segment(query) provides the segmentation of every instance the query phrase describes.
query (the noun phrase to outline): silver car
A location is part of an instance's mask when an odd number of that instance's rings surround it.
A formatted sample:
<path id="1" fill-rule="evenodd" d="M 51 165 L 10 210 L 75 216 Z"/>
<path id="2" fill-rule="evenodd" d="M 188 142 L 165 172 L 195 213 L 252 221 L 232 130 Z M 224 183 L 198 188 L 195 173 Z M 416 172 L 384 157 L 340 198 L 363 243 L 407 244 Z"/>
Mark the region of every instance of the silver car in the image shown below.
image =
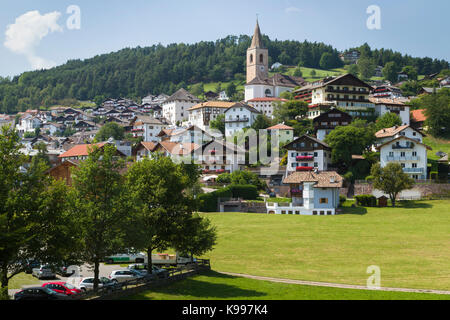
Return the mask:
<path id="1" fill-rule="evenodd" d="M 141 279 L 144 278 L 144 275 L 134 270 L 128 270 L 124 269 L 126 270 L 117 270 L 112 272 L 109 277 L 113 282 L 119 283 L 137 279 Z"/>
<path id="2" fill-rule="evenodd" d="M 39 279 L 54 279 L 56 278 L 56 274 L 55 273 L 51 267 L 47 265 L 42 265 L 38 268 L 36 268 L 32 269 L 32 275 L 38 278 Z"/>

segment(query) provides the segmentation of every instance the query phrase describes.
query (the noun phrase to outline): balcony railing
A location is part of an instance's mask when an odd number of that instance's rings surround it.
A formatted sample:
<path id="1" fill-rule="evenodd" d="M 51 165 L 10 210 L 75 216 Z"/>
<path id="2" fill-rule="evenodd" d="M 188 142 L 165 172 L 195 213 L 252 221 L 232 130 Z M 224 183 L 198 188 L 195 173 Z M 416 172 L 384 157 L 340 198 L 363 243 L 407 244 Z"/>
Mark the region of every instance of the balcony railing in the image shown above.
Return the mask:
<path id="1" fill-rule="evenodd" d="M 404 145 L 396 144 L 392 145 L 392 149 L 413 149 L 415 145 L 412 143 Z"/>
<path id="2" fill-rule="evenodd" d="M 249 122 L 249 118 L 233 118 L 231 119 L 226 119 L 225 121 L 226 123 L 237 122 Z"/>
<path id="3" fill-rule="evenodd" d="M 324 91 L 326 92 L 335 93 L 352 94 L 369 94 L 369 92 L 368 91 L 350 90 L 345 90 L 332 88 L 328 88 Z"/>
<path id="4" fill-rule="evenodd" d="M 314 161 L 314 157 L 312 156 L 297 156 L 296 159 L 298 161 Z"/>
<path id="5" fill-rule="evenodd" d="M 420 157 L 416 156 L 401 157 L 387 156 L 386 159 L 386 161 L 420 161 Z"/>
<path id="6" fill-rule="evenodd" d="M 296 171 L 313 171 L 314 169 L 314 167 L 304 166 L 298 166 L 296 169 Z"/>
<path id="7" fill-rule="evenodd" d="M 423 168 L 403 168 L 403 171 L 406 173 L 424 173 L 425 171 L 425 169 Z"/>

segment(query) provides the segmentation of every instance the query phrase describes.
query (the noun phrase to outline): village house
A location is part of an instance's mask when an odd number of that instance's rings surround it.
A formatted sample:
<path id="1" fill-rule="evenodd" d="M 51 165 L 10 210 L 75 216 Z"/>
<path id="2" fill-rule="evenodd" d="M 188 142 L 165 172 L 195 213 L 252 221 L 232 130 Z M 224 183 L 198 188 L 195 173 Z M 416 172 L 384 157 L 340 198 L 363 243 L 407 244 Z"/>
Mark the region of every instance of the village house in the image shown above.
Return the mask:
<path id="1" fill-rule="evenodd" d="M 397 126 L 380 130 L 375 135 L 377 139 L 377 144 L 376 148 L 380 153 L 380 163 L 381 167 L 385 167 L 390 162 L 399 163 L 402 167 L 404 172 L 408 174 L 412 178 L 416 180 L 427 179 L 427 169 L 428 163 L 427 150 L 433 150 L 428 146 L 422 143 L 424 135 L 419 131 L 407 125 L 398 127 Z"/>
<path id="2" fill-rule="evenodd" d="M 402 102 L 395 99 L 379 98 L 375 97 L 368 100 L 375 105 L 375 112 L 377 116 L 381 117 L 387 113 L 394 113 L 399 116 L 401 120 L 403 125 L 410 125 L 410 107 L 406 105 Z"/>
<path id="3" fill-rule="evenodd" d="M 161 105 L 162 109 L 162 113 L 163 117 L 167 119 L 172 125 L 176 125 L 177 123 L 181 123 L 188 120 L 189 116 L 188 109 L 201 102 L 201 100 L 182 88 L 181 88 L 165 101 Z"/>
<path id="4" fill-rule="evenodd" d="M 375 113 L 375 105 L 369 101 L 369 97 L 370 93 L 373 88 L 369 85 L 351 74 L 346 74 L 336 77 L 329 77 L 302 87 L 294 91 L 296 95 L 296 99 L 307 102 L 312 106 L 319 106 L 325 104 L 334 104 L 335 107 L 342 109 L 354 117 L 369 117 Z M 316 110 L 313 114 L 309 114 L 310 118 L 320 115 L 320 110 Z"/>
<path id="5" fill-rule="evenodd" d="M 334 171 L 320 172 L 307 171 L 309 172 L 295 172 L 286 177 L 282 183 L 289 185 L 290 195 L 292 202 L 288 204 L 270 203 L 270 200 L 266 203 L 267 213 L 272 214 L 302 215 L 336 215 L 339 204 L 340 189 L 343 184 L 343 178 Z"/>
<path id="6" fill-rule="evenodd" d="M 427 120 L 427 116 L 425 114 L 426 109 L 417 109 L 419 110 L 415 110 L 411 111 L 411 123 L 410 121 L 411 126 L 418 130 L 424 130 L 425 128 L 425 121 Z"/>
<path id="7" fill-rule="evenodd" d="M 280 98 L 272 97 L 264 97 L 262 98 L 255 98 L 248 101 L 247 102 L 248 104 L 260 112 L 264 115 L 272 119 L 274 118 L 274 108 L 276 107 L 277 103 L 281 103 L 289 101 L 288 100 Z"/>
<path id="8" fill-rule="evenodd" d="M 269 133 L 267 134 L 271 135 L 273 131 L 275 133 L 273 134 L 278 134 L 279 139 L 279 143 L 285 144 L 293 141 L 294 139 L 294 128 L 288 126 L 283 123 L 272 126 L 268 128 L 267 129 Z"/>
<path id="9" fill-rule="evenodd" d="M 160 121 L 152 117 L 144 116 L 138 116 L 132 123 L 133 127 L 132 132 L 134 137 L 143 137 L 143 140 L 147 142 L 156 142 L 160 141 L 159 134 L 166 126 Z"/>
<path id="10" fill-rule="evenodd" d="M 323 113 L 313 119 L 314 132 L 318 140 L 324 141 L 327 135 L 338 126 L 346 126 L 351 123 L 353 118 L 349 114 L 338 109 L 333 108 L 328 111 Z"/>
<path id="11" fill-rule="evenodd" d="M 226 110 L 238 104 L 234 102 L 214 101 L 208 101 L 196 105 L 187 110 L 189 113 L 189 124 L 194 125 L 203 130 L 209 130 L 210 121 L 216 120 L 219 115 L 224 114 Z"/>
<path id="12" fill-rule="evenodd" d="M 239 103 L 231 107 L 225 111 L 225 136 L 227 137 L 232 136 L 236 133 L 241 131 L 245 128 L 251 127 L 256 120 L 257 116 L 261 114 L 258 110 L 246 104 Z"/>
<path id="13" fill-rule="evenodd" d="M 311 171 L 315 170 L 322 171 L 327 171 L 331 165 L 331 161 L 332 149 L 326 143 L 310 136 L 304 135 L 296 139 L 284 147 L 288 152 L 286 174 L 297 171 Z"/>
<path id="14" fill-rule="evenodd" d="M 92 151 L 95 146 L 99 148 L 103 148 L 109 142 L 101 142 L 103 143 L 91 144 L 85 144 L 77 145 L 73 147 L 59 156 L 62 162 L 70 160 L 75 160 L 82 161 L 87 159 L 90 151 L 91 153 Z M 118 150 L 117 149 L 116 156 L 122 157 L 127 156 Z"/>

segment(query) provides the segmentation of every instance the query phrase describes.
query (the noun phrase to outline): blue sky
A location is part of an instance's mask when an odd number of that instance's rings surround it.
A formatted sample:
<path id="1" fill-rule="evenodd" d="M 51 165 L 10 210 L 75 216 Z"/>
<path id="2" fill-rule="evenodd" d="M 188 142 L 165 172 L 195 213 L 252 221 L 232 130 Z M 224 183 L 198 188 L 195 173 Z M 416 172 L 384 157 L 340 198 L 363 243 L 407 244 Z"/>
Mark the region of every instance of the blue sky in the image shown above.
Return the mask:
<path id="1" fill-rule="evenodd" d="M 274 39 L 324 42 L 342 50 L 368 42 L 372 48 L 388 48 L 415 56 L 436 58 L 450 60 L 450 43 L 446 25 L 450 4 L 448 0 L 421 1 L 417 0 L 318 0 L 314 1 L 296 0 L 182 0 L 89 0 L 15 0 L 3 0 L 0 4 L 0 76 L 11 76 L 33 69 L 33 65 L 49 64 L 56 65 L 65 63 L 68 59 L 87 58 L 128 47 L 147 46 L 159 43 L 192 43 L 204 40 L 215 40 L 229 35 L 252 34 L 258 13 L 262 32 Z M 369 5 L 378 5 L 381 10 L 381 30 L 370 30 L 365 26 L 369 15 L 365 12 Z M 67 30 L 66 21 L 70 15 L 66 13 L 68 5 L 77 5 L 81 10 L 81 28 L 77 30 Z M 7 37 L 7 28 L 12 24 L 16 24 Z M 28 27 L 26 36 L 22 30 L 24 22 Z M 19 24 L 15 19 L 27 13 Z M 41 24 L 35 28 L 33 23 Z"/>

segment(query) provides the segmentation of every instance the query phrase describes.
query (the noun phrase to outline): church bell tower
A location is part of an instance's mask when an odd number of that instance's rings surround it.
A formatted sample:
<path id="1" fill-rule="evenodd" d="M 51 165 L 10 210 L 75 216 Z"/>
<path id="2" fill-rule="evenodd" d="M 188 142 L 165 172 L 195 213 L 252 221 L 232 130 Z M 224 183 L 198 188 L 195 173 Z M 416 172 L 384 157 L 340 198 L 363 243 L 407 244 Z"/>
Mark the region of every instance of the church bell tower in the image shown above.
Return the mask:
<path id="1" fill-rule="evenodd" d="M 268 49 L 264 48 L 262 41 L 262 37 L 258 21 L 257 21 L 255 30 L 251 45 L 247 51 L 247 83 L 258 77 L 259 78 L 264 79 L 268 78 Z"/>

